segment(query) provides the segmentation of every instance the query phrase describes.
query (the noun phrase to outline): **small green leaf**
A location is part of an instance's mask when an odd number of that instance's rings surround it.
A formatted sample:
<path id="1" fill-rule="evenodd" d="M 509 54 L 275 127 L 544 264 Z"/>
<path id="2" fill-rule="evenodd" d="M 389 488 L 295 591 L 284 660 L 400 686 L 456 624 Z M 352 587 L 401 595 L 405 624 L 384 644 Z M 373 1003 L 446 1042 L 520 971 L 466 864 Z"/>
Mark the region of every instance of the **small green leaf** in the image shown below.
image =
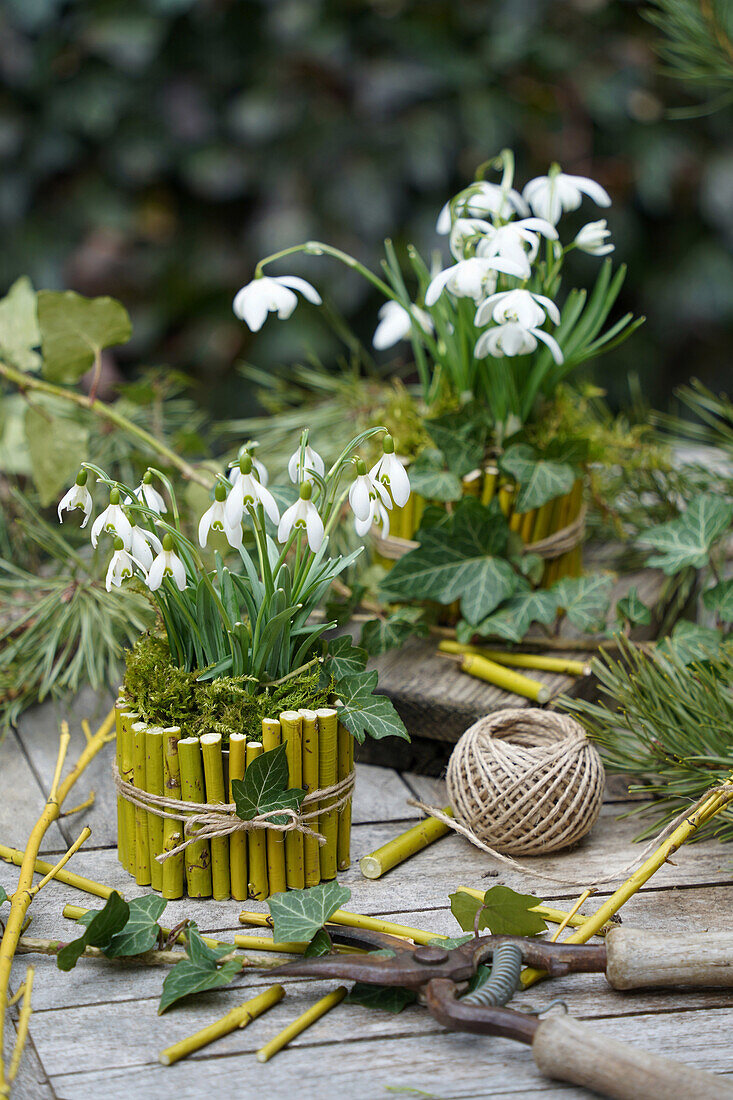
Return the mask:
<path id="1" fill-rule="evenodd" d="M 417 994 L 412 990 L 397 986 L 393 987 L 356 982 L 345 999 L 345 1003 L 360 1005 L 364 1007 L 383 1010 L 397 1015 L 408 1005 L 414 1003 L 417 999 Z"/>
<path id="2" fill-rule="evenodd" d="M 1 905 L 8 900 L 8 896 L 4 888 L 0 885 L 0 905 Z"/>
<path id="3" fill-rule="evenodd" d="M 471 933 L 457 937 L 445 937 L 439 936 L 428 940 L 428 945 L 442 947 L 447 950 L 452 950 L 461 946 L 473 939 L 473 934 Z"/>
<path id="4" fill-rule="evenodd" d="M 370 672 L 364 671 L 338 683 L 339 709 L 339 719 L 357 741 L 362 744 L 367 733 L 376 740 L 391 736 L 397 736 L 409 741 L 409 735 L 391 700 L 384 695 L 374 694 L 378 679 L 378 672 L 374 670 Z"/>
<path id="5" fill-rule="evenodd" d="M 350 635 L 341 635 L 329 641 L 328 648 L 327 673 L 333 676 L 336 682 L 352 674 L 361 672 L 365 669 L 367 661 L 367 653 L 365 649 L 354 645 Z"/>
<path id="6" fill-rule="evenodd" d="M 471 417 L 465 408 L 458 412 L 445 414 L 439 418 L 429 419 L 424 422 L 426 430 L 442 453 L 449 470 L 457 477 L 461 477 L 481 466 L 484 458 L 487 431 L 485 421 L 481 418 Z"/>
<path id="7" fill-rule="evenodd" d="M 320 928 L 308 945 L 304 953 L 305 957 L 318 957 L 324 955 L 330 954 L 332 949 L 332 943 L 331 938 L 324 928 Z"/>
<path id="8" fill-rule="evenodd" d="M 57 501 L 62 492 L 72 484 L 79 470 L 80 463 L 88 457 L 88 431 L 74 420 L 66 417 L 53 415 L 46 406 L 38 403 L 28 407 L 25 418 L 25 433 L 30 457 L 33 480 L 39 495 L 40 504 L 45 507 Z"/>
<path id="9" fill-rule="evenodd" d="M 0 302 L 0 357 L 18 369 L 29 372 L 38 370 L 41 364 L 41 357 L 35 349 L 40 345 L 41 338 L 37 317 L 37 305 L 36 294 L 29 279 L 23 275 L 13 284 L 7 294 Z"/>
<path id="10" fill-rule="evenodd" d="M 335 880 L 302 890 L 293 890 L 272 896 L 269 901 L 270 912 L 273 918 L 274 939 L 278 941 L 310 942 L 334 912 L 350 899 L 352 893 L 348 888 L 340 886 Z"/>
<path id="11" fill-rule="evenodd" d="M 425 637 L 428 632 L 424 609 L 420 607 L 402 607 L 383 618 L 374 619 L 365 623 L 362 629 L 361 638 L 362 645 L 370 656 L 377 656 L 402 645 L 411 636 Z"/>
<path id="12" fill-rule="evenodd" d="M 641 545 L 651 547 L 659 552 L 647 559 L 647 565 L 659 567 L 668 575 L 673 575 L 687 566 L 700 570 L 707 564 L 712 546 L 730 527 L 733 516 L 733 504 L 714 493 L 703 493 L 695 499 L 681 516 L 674 520 L 645 532 L 639 540 Z"/>
<path id="13" fill-rule="evenodd" d="M 645 605 L 639 596 L 636 586 L 632 586 L 629 590 L 626 596 L 618 600 L 616 607 L 617 617 L 621 620 L 625 620 L 632 624 L 649 624 L 651 621 L 651 611 L 649 607 Z"/>
<path id="14" fill-rule="evenodd" d="M 728 623 L 733 622 L 733 579 L 728 579 L 703 592 L 703 603 L 706 609 L 715 613 L 718 619 L 722 622 Z"/>
<path id="15" fill-rule="evenodd" d="M 450 895 L 451 911 L 464 931 L 474 931 L 477 911 L 481 910 L 478 926 L 479 930 L 487 928 L 495 935 L 531 936 L 546 930 L 547 924 L 537 913 L 530 911 L 542 900 L 530 895 L 519 894 L 505 886 L 497 885 L 486 891 L 483 902 L 461 891 Z"/>
<path id="16" fill-rule="evenodd" d="M 657 649 L 660 654 L 672 657 L 675 661 L 688 665 L 718 657 L 724 640 L 721 631 L 704 627 L 682 619 L 673 629 L 671 635 L 660 642 Z"/>
<path id="17" fill-rule="evenodd" d="M 94 364 L 95 358 L 104 348 L 127 342 L 132 334 L 128 313 L 120 303 L 109 297 L 86 298 L 72 291 L 61 292 L 39 291 L 38 296 L 38 322 L 40 329 L 43 360 L 43 375 L 53 382 L 75 383 Z"/>
<path id="18" fill-rule="evenodd" d="M 460 477 L 446 469 L 442 453 L 434 448 L 428 448 L 422 452 L 409 468 L 410 483 L 413 492 L 421 495 L 426 501 L 459 501 L 463 494 Z"/>
<path id="19" fill-rule="evenodd" d="M 133 899 L 129 903 L 129 918 L 122 931 L 113 936 L 108 946 L 103 951 L 109 958 L 134 956 L 142 954 L 153 949 L 158 941 L 160 929 L 158 922 L 167 904 L 166 900 L 154 894 Z"/>
<path id="20" fill-rule="evenodd" d="M 262 753 L 247 767 L 244 780 L 232 780 L 232 794 L 236 807 L 236 814 L 243 820 L 251 820 L 259 814 L 282 809 L 298 810 L 306 793 L 304 789 L 287 787 L 289 780 L 286 745 L 279 745 L 275 749 Z M 279 815 L 270 819 L 276 824 L 286 824 L 288 815 Z"/>
<path id="21" fill-rule="evenodd" d="M 470 631 L 471 634 L 475 632 L 485 637 L 499 637 L 509 641 L 521 641 L 532 623 L 536 622 L 547 625 L 553 623 L 557 617 L 558 599 L 553 588 L 547 589 L 528 590 L 515 594 L 509 600 Z M 459 637 L 459 641 L 464 641 L 464 637 Z"/>
<path id="22" fill-rule="evenodd" d="M 609 574 L 594 573 L 577 578 L 565 578 L 554 585 L 550 591 L 554 596 L 560 609 L 564 610 L 566 617 L 571 624 L 584 633 L 591 633 L 604 628 L 608 611 L 613 580 Z"/>
<path id="23" fill-rule="evenodd" d="M 517 512 L 525 513 L 569 492 L 572 488 L 576 478 L 575 470 L 567 464 L 537 459 L 531 447 L 526 444 L 515 444 L 507 449 L 499 461 L 500 468 L 516 480 L 520 488 L 515 507 Z"/>
<path id="24" fill-rule="evenodd" d="M 163 1014 L 170 1006 L 182 998 L 201 992 L 227 986 L 241 971 L 244 959 L 232 959 L 220 964 L 220 960 L 231 952 L 230 947 L 209 948 L 201 938 L 195 923 L 191 923 L 187 930 L 188 940 L 186 956 L 171 969 L 164 982 L 158 1010 L 159 1015 Z"/>
<path id="25" fill-rule="evenodd" d="M 82 936 L 64 946 L 56 956 L 57 966 L 62 972 L 73 969 L 87 946 L 97 947 L 103 949 L 109 945 L 113 937 L 125 927 L 129 918 L 130 908 L 118 892 L 112 892 L 103 909 L 93 912 Z"/>

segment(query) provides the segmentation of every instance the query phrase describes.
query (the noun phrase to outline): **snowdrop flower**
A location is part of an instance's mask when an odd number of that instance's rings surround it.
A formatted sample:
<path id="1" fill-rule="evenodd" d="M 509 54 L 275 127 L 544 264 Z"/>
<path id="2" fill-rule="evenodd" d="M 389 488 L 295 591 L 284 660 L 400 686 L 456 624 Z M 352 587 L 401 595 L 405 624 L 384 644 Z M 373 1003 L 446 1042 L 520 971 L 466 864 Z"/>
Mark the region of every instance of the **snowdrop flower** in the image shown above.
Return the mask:
<path id="1" fill-rule="evenodd" d="M 391 509 L 392 503 L 388 492 L 384 489 L 383 485 L 367 472 L 366 463 L 361 459 L 356 459 L 356 465 L 357 477 L 350 487 L 349 494 L 349 504 L 358 522 L 367 525 L 367 531 L 371 525 L 374 509 L 374 502 L 379 500 L 385 508 Z"/>
<path id="2" fill-rule="evenodd" d="M 560 323 L 560 313 L 554 302 L 547 297 L 524 289 L 516 289 L 491 295 L 479 306 L 475 318 L 475 324 L 480 327 L 492 320 L 498 324 L 514 321 L 524 328 L 529 329 L 542 325 L 548 317 L 555 324 Z"/>
<path id="3" fill-rule="evenodd" d="M 453 212 L 456 217 L 483 217 L 487 215 L 496 215 L 500 217 L 512 217 L 516 213 L 524 216 L 529 214 L 529 208 L 520 194 L 514 189 L 504 189 L 501 185 L 483 181 L 477 181 L 459 195 L 453 203 Z M 452 221 L 451 203 L 449 202 L 441 210 L 436 226 L 436 231 L 441 234 L 450 233 Z"/>
<path id="4" fill-rule="evenodd" d="M 163 514 L 167 512 L 167 507 L 164 498 L 152 485 L 152 473 L 148 470 L 144 475 L 140 485 L 134 490 L 134 494 L 140 503 L 146 506 L 152 511 L 159 515 Z"/>
<path id="5" fill-rule="evenodd" d="M 154 559 L 153 549 L 157 555 L 162 549 L 162 544 L 155 534 L 137 526 L 133 526 L 132 531 L 130 549 L 130 556 L 147 572 Z"/>
<path id="6" fill-rule="evenodd" d="M 557 230 L 548 222 L 540 218 L 527 218 L 515 222 L 511 222 L 499 227 L 489 226 L 488 230 L 477 246 L 475 255 L 486 258 L 499 254 L 525 267 L 525 279 L 530 276 L 530 265 L 536 257 L 540 242 L 540 236 L 553 240 L 558 240 Z"/>
<path id="7" fill-rule="evenodd" d="M 77 476 L 75 483 L 62 498 L 58 505 L 58 513 L 59 523 L 63 522 L 62 512 L 66 510 L 70 512 L 76 509 L 81 509 L 84 514 L 84 519 L 81 525 L 82 530 L 87 525 L 92 509 L 92 499 L 86 485 L 88 475 L 86 470 L 82 469 Z"/>
<path id="8" fill-rule="evenodd" d="M 488 258 L 474 257 L 461 261 L 437 274 L 428 286 L 425 297 L 426 306 L 432 306 L 445 288 L 457 297 L 471 297 L 477 302 L 481 300 L 487 292 L 491 293 L 496 286 L 497 271 L 520 278 L 524 278 L 524 268 L 511 260 L 496 256 Z"/>
<path id="9" fill-rule="evenodd" d="M 300 486 L 299 497 L 298 501 L 286 510 L 280 521 L 277 534 L 279 542 L 285 543 L 294 529 L 297 528 L 306 530 L 308 544 L 312 552 L 317 553 L 324 541 L 324 526 L 320 515 L 315 505 L 311 500 L 312 486 L 309 481 L 303 481 Z"/>
<path id="10" fill-rule="evenodd" d="M 256 458 L 246 447 L 241 452 L 249 454 L 252 462 L 252 469 L 262 485 L 267 487 L 269 479 L 269 475 L 267 470 L 263 463 Z M 241 454 L 235 462 L 229 464 L 228 473 L 232 484 L 238 479 L 241 473 L 240 464 Z"/>
<path id="11" fill-rule="evenodd" d="M 211 530 L 223 532 L 232 548 L 238 548 L 242 546 L 242 531 L 241 522 L 234 525 L 228 523 L 225 510 L 226 488 L 221 482 L 217 482 L 215 489 L 215 497 L 214 501 L 207 511 L 201 517 L 198 530 L 198 536 L 201 547 L 206 548 L 209 534 Z"/>
<path id="12" fill-rule="evenodd" d="M 373 345 L 375 349 L 382 350 L 391 347 L 401 340 L 409 337 L 415 323 L 426 333 L 432 333 L 433 325 L 430 316 L 423 310 L 413 305 L 408 310 L 396 301 L 388 301 L 381 306 L 378 312 L 379 322 L 373 336 Z"/>
<path id="13" fill-rule="evenodd" d="M 158 590 L 161 586 L 165 577 L 170 576 L 180 591 L 184 591 L 187 582 L 185 566 L 174 550 L 174 543 L 171 534 L 166 534 L 163 539 L 162 550 L 155 558 L 150 568 L 146 581 L 148 588 L 152 591 Z"/>
<path id="14" fill-rule="evenodd" d="M 115 534 L 121 538 L 125 549 L 129 551 L 131 546 L 132 532 L 132 526 L 120 505 L 120 498 L 119 491 L 113 487 L 110 492 L 109 505 L 96 519 L 91 530 L 91 545 L 96 548 L 99 536 L 104 531 Z"/>
<path id="15" fill-rule="evenodd" d="M 449 246 L 452 254 L 456 260 L 464 259 L 468 246 L 477 243 L 481 237 L 491 231 L 493 227 L 491 223 L 485 220 L 476 218 L 458 218 L 453 224 L 450 233 Z"/>
<path id="16" fill-rule="evenodd" d="M 381 537 L 386 539 L 389 535 L 389 512 L 380 499 L 374 498 L 370 503 L 370 510 L 366 519 L 362 520 L 355 516 L 354 522 L 355 530 L 360 537 L 364 537 L 369 531 L 375 521 L 381 528 Z"/>
<path id="17" fill-rule="evenodd" d="M 595 222 L 587 223 L 577 234 L 574 241 L 575 246 L 580 250 L 594 256 L 602 256 L 614 251 L 615 245 L 608 243 L 604 243 L 611 233 L 607 226 L 606 218 Z"/>
<path id="18" fill-rule="evenodd" d="M 383 455 L 369 472 L 369 476 L 376 482 L 384 485 L 389 492 L 395 505 L 402 507 L 406 504 L 410 494 L 410 484 L 408 474 L 394 452 L 394 442 L 391 435 L 385 434 L 383 441 Z"/>
<path id="19" fill-rule="evenodd" d="M 315 288 L 304 279 L 294 276 L 268 276 L 260 275 L 239 290 L 233 301 L 233 310 L 236 316 L 245 322 L 253 333 L 260 330 L 269 312 L 277 312 L 279 319 L 288 319 L 293 312 L 298 300 L 295 291 L 299 292 L 313 304 L 320 305 L 322 300 Z"/>
<path id="20" fill-rule="evenodd" d="M 606 207 L 611 205 L 611 198 L 602 186 L 588 177 L 570 175 L 562 172 L 555 165 L 548 175 L 534 178 L 524 187 L 523 196 L 536 215 L 556 225 L 563 211 L 575 211 L 581 204 L 583 195 L 587 195 L 598 205 Z"/>
<path id="21" fill-rule="evenodd" d="M 114 541 L 114 552 L 109 564 L 105 582 L 107 591 L 111 592 L 112 586 L 120 587 L 123 580 L 132 577 L 134 573 L 134 559 L 125 549 L 121 538 L 116 537 Z"/>
<path id="22" fill-rule="evenodd" d="M 563 354 L 557 342 L 551 335 L 536 327 L 526 328 L 516 322 L 507 322 L 484 332 L 478 339 L 474 351 L 477 358 L 484 358 L 489 354 L 496 358 L 509 357 L 530 353 L 536 351 L 538 339 L 548 346 L 555 361 L 560 365 L 563 361 Z"/>
<path id="23" fill-rule="evenodd" d="M 300 461 L 301 451 L 300 447 L 291 455 L 288 465 L 288 474 L 293 483 L 307 479 L 309 470 L 313 470 L 323 478 L 325 471 L 324 461 L 318 453 L 307 444 L 304 449 L 303 466 Z"/>
<path id="24" fill-rule="evenodd" d="M 266 514 L 276 525 L 280 518 L 277 505 L 271 493 L 252 473 L 253 465 L 252 457 L 245 453 L 240 460 L 240 475 L 234 483 L 225 504 L 225 518 L 230 529 L 241 524 L 245 508 L 252 507 L 262 504 Z"/>

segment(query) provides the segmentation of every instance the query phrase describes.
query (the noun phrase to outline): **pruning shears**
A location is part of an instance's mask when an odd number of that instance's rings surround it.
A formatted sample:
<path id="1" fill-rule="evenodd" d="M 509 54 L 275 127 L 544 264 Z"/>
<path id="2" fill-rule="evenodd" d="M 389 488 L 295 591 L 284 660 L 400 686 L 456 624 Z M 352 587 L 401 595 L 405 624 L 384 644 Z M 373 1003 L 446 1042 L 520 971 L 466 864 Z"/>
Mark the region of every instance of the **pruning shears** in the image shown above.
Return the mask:
<path id="1" fill-rule="evenodd" d="M 368 984 L 406 988 L 416 992 L 432 1014 L 445 1028 L 513 1039 L 530 1046 L 536 1066 L 545 1076 L 585 1087 L 618 1100 L 722 1100 L 733 1097 L 733 1084 L 723 1078 L 605 1037 L 594 1028 L 565 1015 L 539 1016 L 505 1007 L 518 988 L 522 965 L 531 965 L 556 978 L 574 973 L 604 973 L 614 989 L 666 986 L 733 986 L 733 934 L 707 934 L 671 938 L 618 926 L 610 931 L 601 945 L 573 945 L 519 937 L 489 935 L 475 937 L 457 948 L 412 945 L 395 937 L 380 936 L 380 946 L 392 949 L 391 957 L 371 955 L 330 955 L 293 961 L 271 973 L 284 976 L 350 979 Z M 480 966 L 491 962 L 490 978 L 472 992 L 467 991 Z M 355 943 L 364 941 L 363 932 L 356 932 Z"/>

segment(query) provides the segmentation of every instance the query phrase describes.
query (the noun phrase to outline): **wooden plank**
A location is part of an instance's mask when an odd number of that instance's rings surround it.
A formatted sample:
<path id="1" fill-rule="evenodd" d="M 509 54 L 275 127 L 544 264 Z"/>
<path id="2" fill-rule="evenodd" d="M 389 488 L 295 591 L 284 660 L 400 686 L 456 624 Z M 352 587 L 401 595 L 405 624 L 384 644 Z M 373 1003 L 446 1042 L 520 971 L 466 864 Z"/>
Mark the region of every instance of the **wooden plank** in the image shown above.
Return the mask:
<path id="1" fill-rule="evenodd" d="M 0 775 L 2 779 L 2 798 L 0 804 L 0 835 L 3 843 L 15 847 L 24 848 L 45 804 L 48 787 L 44 790 L 24 754 L 16 735 L 11 730 L 0 742 Z M 67 845 L 58 826 L 55 822 L 46 833 L 41 852 L 50 853 L 66 850 Z M 17 883 L 17 869 L 14 876 Z"/>
<path id="2" fill-rule="evenodd" d="M 392 769 L 364 764 L 356 764 L 357 777 L 354 794 L 352 820 L 355 825 L 373 822 L 397 821 L 421 816 L 420 811 L 407 805 L 407 800 L 412 797 L 412 792 L 397 772 Z"/>

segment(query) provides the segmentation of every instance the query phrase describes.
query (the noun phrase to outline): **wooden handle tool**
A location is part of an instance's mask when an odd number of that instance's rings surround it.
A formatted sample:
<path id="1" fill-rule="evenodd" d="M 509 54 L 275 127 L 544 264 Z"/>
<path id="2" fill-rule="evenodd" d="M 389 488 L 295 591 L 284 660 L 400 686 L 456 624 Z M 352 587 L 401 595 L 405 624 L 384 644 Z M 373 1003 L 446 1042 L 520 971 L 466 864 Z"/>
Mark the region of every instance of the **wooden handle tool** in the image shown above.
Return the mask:
<path id="1" fill-rule="evenodd" d="M 605 937 L 606 953 L 606 977 L 612 987 L 619 990 L 665 987 L 689 987 L 722 988 L 733 986 L 733 932 L 700 933 L 676 936 L 618 926 L 611 929 Z"/>

